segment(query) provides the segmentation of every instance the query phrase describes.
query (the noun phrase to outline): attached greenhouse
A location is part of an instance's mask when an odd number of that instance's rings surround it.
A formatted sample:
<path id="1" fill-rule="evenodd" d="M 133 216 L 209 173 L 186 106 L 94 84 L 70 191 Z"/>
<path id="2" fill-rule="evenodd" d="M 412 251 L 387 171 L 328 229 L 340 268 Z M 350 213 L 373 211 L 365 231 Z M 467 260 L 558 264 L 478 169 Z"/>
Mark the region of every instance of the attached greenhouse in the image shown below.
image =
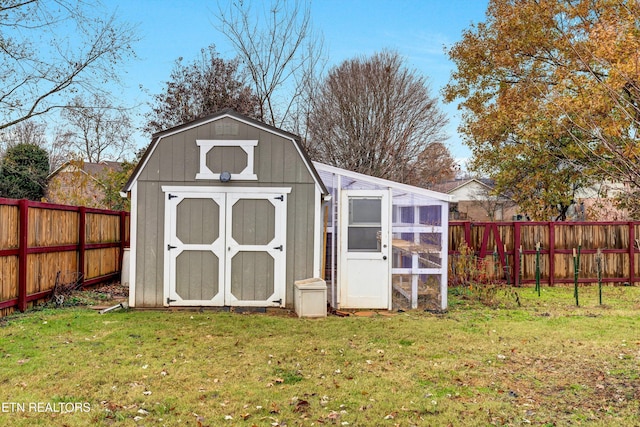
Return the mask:
<path id="1" fill-rule="evenodd" d="M 319 163 L 313 163 L 330 196 L 325 205 L 325 234 L 326 238 L 325 279 L 328 285 L 328 300 L 334 309 L 410 309 L 443 310 L 447 308 L 448 205 L 452 196 L 425 189 L 353 172 Z"/>

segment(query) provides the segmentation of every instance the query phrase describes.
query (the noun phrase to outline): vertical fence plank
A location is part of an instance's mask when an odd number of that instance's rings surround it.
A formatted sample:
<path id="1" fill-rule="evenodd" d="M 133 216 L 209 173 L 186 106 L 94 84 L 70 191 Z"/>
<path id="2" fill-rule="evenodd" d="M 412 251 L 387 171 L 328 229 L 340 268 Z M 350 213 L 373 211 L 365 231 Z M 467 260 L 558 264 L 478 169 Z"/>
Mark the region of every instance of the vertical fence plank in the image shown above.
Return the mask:
<path id="1" fill-rule="evenodd" d="M 470 246 L 471 244 L 471 230 L 472 224 L 469 222 L 465 222 L 464 225 L 464 237 L 466 244 L 466 245 Z"/>

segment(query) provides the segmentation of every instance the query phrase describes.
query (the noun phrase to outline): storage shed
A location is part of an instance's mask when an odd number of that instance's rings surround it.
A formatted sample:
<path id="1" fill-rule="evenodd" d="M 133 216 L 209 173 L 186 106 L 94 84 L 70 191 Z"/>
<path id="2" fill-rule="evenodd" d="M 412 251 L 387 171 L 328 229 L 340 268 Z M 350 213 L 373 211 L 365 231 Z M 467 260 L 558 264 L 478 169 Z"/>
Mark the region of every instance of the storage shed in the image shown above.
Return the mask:
<path id="1" fill-rule="evenodd" d="M 156 134 L 124 189 L 131 197 L 130 307 L 202 306 L 292 306 L 294 281 L 320 276 L 322 248 L 322 201 L 327 192 L 314 167 L 303 151 L 298 137 L 226 109 L 219 113 Z"/>
<path id="2" fill-rule="evenodd" d="M 311 278 L 325 278 L 329 286 L 299 297 L 302 307 L 325 308 L 327 301 L 308 301 L 312 298 L 328 299 L 333 307 L 349 309 L 446 308 L 448 195 L 364 175 L 309 161 L 297 136 L 228 110 L 156 134 L 124 189 L 131 199 L 131 241 L 129 279 L 131 307 L 218 306 L 294 307 L 296 286 Z"/>
<path id="3" fill-rule="evenodd" d="M 452 196 L 421 188 L 361 174 L 319 163 L 313 163 L 331 196 L 327 209 L 327 262 L 325 268 L 325 275 L 329 284 L 329 299 L 333 307 L 347 309 L 369 308 L 380 309 L 416 309 L 445 310 L 447 305 L 448 206 Z"/>

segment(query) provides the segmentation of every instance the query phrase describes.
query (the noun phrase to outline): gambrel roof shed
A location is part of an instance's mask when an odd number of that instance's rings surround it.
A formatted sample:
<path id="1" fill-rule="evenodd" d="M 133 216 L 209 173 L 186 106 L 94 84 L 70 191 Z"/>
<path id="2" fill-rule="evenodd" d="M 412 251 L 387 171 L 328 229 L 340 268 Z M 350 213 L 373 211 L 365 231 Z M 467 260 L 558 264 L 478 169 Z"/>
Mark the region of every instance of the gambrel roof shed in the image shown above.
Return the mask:
<path id="1" fill-rule="evenodd" d="M 296 136 L 229 110 L 224 111 L 153 135 L 152 142 L 124 188 L 131 198 L 130 307 L 192 306 L 283 306 L 292 304 L 294 281 L 320 275 L 322 247 L 321 204 L 328 192 Z"/>

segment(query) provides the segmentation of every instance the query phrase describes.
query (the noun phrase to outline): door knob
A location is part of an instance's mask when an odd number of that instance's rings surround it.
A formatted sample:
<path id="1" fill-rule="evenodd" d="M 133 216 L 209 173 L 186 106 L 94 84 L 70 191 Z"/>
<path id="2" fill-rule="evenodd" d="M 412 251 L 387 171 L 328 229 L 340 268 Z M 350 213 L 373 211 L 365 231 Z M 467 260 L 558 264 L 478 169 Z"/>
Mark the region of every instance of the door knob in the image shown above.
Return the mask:
<path id="1" fill-rule="evenodd" d="M 382 259 L 385 260 L 387 259 L 387 256 L 385 255 L 383 255 Z"/>

